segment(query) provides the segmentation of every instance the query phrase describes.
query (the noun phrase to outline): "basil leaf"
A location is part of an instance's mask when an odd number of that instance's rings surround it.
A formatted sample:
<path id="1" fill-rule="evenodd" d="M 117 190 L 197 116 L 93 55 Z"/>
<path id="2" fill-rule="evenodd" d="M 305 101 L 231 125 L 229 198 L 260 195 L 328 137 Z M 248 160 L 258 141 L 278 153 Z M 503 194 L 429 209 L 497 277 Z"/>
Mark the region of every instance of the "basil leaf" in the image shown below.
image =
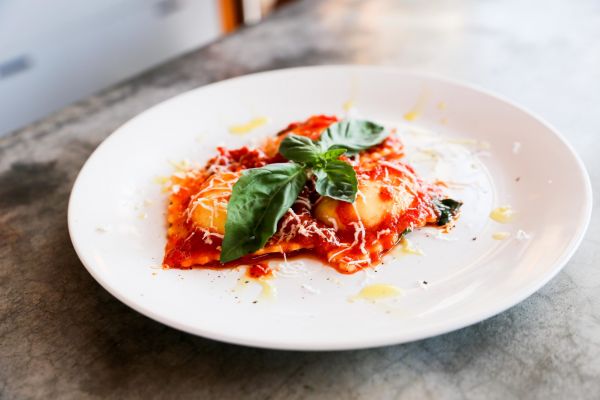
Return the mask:
<path id="1" fill-rule="evenodd" d="M 316 177 L 316 191 L 324 196 L 351 203 L 355 201 L 358 185 L 356 174 L 351 165 L 337 159 L 346 152 L 356 152 L 366 149 L 382 142 L 388 134 L 383 127 L 368 121 L 350 120 L 335 123 L 329 126 L 316 142 L 307 137 L 296 135 L 289 135 L 282 140 L 279 151 L 286 159 L 295 162 L 280 164 L 271 164 L 261 168 L 246 170 L 233 187 L 227 210 L 227 217 L 220 259 L 223 263 L 232 261 L 262 248 L 276 231 L 279 219 L 289 210 L 306 183 L 308 168 L 312 169 Z"/>
<path id="2" fill-rule="evenodd" d="M 463 203 L 461 202 L 449 198 L 441 200 L 434 202 L 435 206 L 440 214 L 437 223 L 438 226 L 443 226 L 447 224 L 458 214 L 459 210 Z"/>
<path id="3" fill-rule="evenodd" d="M 290 208 L 303 188 L 307 179 L 305 167 L 294 163 L 270 164 L 260 168 L 245 170 L 240 178 L 233 187 L 231 197 L 228 204 L 225 230 L 220 259 L 222 263 L 232 261 L 262 248 L 271 236 L 276 232 L 278 221 Z"/>
<path id="4" fill-rule="evenodd" d="M 279 147 L 279 152 L 287 159 L 293 161 L 312 164 L 317 162 L 321 153 L 320 149 L 310 138 L 291 134 L 284 138 Z"/>
<path id="5" fill-rule="evenodd" d="M 353 203 L 356 197 L 358 184 L 356 174 L 352 166 L 344 161 L 336 160 L 331 160 L 322 168 L 318 168 L 313 171 L 317 178 L 316 185 L 317 192 L 322 195 L 346 202 Z"/>
<path id="6" fill-rule="evenodd" d="M 321 157 L 324 161 L 328 162 L 329 161 L 336 160 L 343 154 L 347 152 L 347 149 L 343 148 L 338 148 L 336 149 L 332 149 L 327 151 L 323 153 Z"/>
<path id="7" fill-rule="evenodd" d="M 384 130 L 384 127 L 369 121 L 359 120 L 344 120 L 331 125 L 322 133 L 318 143 L 323 150 L 335 148 L 345 148 L 350 152 L 356 152 L 366 149 L 382 142 L 388 136 L 388 132 Z"/>

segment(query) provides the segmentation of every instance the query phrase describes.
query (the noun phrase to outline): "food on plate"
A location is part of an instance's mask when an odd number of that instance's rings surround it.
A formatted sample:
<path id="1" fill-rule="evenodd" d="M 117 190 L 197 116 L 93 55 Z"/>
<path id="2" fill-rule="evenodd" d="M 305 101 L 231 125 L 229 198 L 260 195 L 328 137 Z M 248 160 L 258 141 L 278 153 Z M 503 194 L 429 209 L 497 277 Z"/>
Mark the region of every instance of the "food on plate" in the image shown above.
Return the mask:
<path id="1" fill-rule="evenodd" d="M 217 155 L 208 161 L 205 167 L 180 171 L 173 175 L 167 216 L 168 222 L 167 242 L 163 264 L 167 268 L 222 267 L 259 264 L 269 258 L 287 258 L 297 255 L 312 255 L 343 273 L 351 273 L 376 264 L 411 231 L 429 225 L 449 229 L 454 223 L 461 207 L 461 202 L 445 197 L 442 186 L 423 182 L 409 165 L 403 162 L 403 145 L 395 132 L 370 121 L 358 120 L 339 120 L 335 117 L 319 115 L 302 122 L 293 123 L 257 148 L 244 147 L 230 150 L 219 146 Z"/>

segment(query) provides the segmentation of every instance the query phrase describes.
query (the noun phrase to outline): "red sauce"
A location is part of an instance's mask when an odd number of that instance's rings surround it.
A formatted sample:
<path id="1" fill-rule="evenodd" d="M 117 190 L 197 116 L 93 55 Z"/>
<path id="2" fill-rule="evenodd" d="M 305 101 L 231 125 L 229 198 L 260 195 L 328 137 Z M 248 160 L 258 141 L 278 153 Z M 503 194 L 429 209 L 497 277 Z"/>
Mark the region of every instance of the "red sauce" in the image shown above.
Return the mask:
<path id="1" fill-rule="evenodd" d="M 442 196 L 438 186 L 426 184 L 419 179 L 412 168 L 400 161 L 403 156 L 402 142 L 392 134 L 381 144 L 361 153 L 359 161 L 354 168 L 361 179 L 383 181 L 387 180 L 399 185 L 406 185 L 414 195 L 412 203 L 406 210 L 398 215 L 385 215 L 382 221 L 376 226 L 359 230 L 355 208 L 352 204 L 339 202 L 336 209 L 341 225 L 337 231 L 324 236 L 317 233 L 332 228 L 315 218 L 312 213 L 320 197 L 310 180 L 301 195 L 311 206 L 299 201 L 292 207 L 293 215 L 289 212 L 280 220 L 278 232 L 270 239 L 265 248 L 273 251 L 259 255 L 248 255 L 231 263 L 221 264 L 219 260 L 222 236 L 197 229 L 188 217 L 187 210 L 193 197 L 202 187 L 207 178 L 217 170 L 236 172 L 244 169 L 260 167 L 270 163 L 285 161 L 283 157 L 273 152 L 282 138 L 289 133 L 299 134 L 315 139 L 338 118 L 320 115 L 312 117 L 303 123 L 291 123 L 273 142 L 267 143 L 263 149 L 250 149 L 246 147 L 233 150 L 218 148 L 218 155 L 210 160 L 204 169 L 189 172 L 183 177 L 175 175 L 172 179 L 173 184 L 180 187 L 180 191 L 171 194 L 168 212 L 168 238 L 163 265 L 167 268 L 178 268 L 185 269 L 201 267 L 223 268 L 249 264 L 248 275 L 254 278 L 268 275 L 272 272 L 265 260 L 276 258 L 289 258 L 299 255 L 312 255 L 343 273 L 353 273 L 365 267 L 374 265 L 380 262 L 384 254 L 396 245 L 404 231 L 436 223 L 438 216 L 433 201 Z M 384 202 L 395 199 L 390 187 L 382 185 L 378 195 Z M 314 227 L 314 231 L 297 232 L 288 238 L 286 234 L 295 226 Z"/>
<path id="2" fill-rule="evenodd" d="M 380 188 L 379 193 L 379 197 L 384 201 L 389 201 L 393 200 L 393 194 L 389 188 L 385 186 L 384 186 Z"/>
<path id="3" fill-rule="evenodd" d="M 303 122 L 296 122 L 289 124 L 287 128 L 277 134 L 280 136 L 291 133 L 309 137 L 312 139 L 317 139 L 323 131 L 332 124 L 338 121 L 337 117 L 333 116 L 317 115 L 309 118 Z"/>
<path id="4" fill-rule="evenodd" d="M 250 265 L 248 269 L 247 270 L 247 275 L 251 278 L 257 279 L 263 277 L 272 275 L 272 271 L 268 263 L 264 261 L 262 262 Z"/>

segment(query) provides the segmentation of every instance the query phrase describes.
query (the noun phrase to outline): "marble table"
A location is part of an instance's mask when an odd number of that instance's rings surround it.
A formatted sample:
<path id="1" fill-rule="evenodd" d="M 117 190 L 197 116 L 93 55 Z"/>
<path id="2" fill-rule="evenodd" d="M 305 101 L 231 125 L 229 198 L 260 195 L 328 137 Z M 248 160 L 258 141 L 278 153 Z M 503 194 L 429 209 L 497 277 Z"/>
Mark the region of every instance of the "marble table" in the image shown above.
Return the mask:
<path id="1" fill-rule="evenodd" d="M 83 268 L 70 243 L 66 221 L 68 195 L 78 170 L 96 146 L 121 124 L 143 110 L 167 98 L 207 83 L 251 72 L 302 65 L 344 63 L 395 65 L 465 80 L 498 92 L 544 117 L 562 131 L 582 157 L 590 173 L 596 194 L 600 188 L 600 3 L 593 0 L 571 2 L 555 0 L 451 1 L 301 1 L 282 9 L 257 26 L 245 28 L 206 47 L 79 102 L 0 140 L 0 398 L 233 398 L 256 399 L 307 398 L 510 399 L 514 398 L 567 399 L 600 398 L 600 235 L 597 200 L 591 225 L 582 245 L 565 269 L 539 292 L 508 311 L 479 324 L 446 335 L 409 344 L 359 351 L 313 353 L 268 351 L 224 344 L 182 333 L 155 322 L 129 309 L 104 291 Z"/>

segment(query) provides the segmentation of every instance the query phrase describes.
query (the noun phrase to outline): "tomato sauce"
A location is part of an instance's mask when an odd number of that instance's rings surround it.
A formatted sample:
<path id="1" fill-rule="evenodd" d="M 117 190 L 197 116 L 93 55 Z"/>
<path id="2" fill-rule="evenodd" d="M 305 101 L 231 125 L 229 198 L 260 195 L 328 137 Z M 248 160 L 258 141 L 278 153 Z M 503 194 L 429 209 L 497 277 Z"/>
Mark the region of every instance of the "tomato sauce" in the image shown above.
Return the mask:
<path id="1" fill-rule="evenodd" d="M 247 147 L 231 150 L 219 146 L 217 155 L 207 162 L 204 168 L 176 173 L 171 179 L 171 190 L 167 215 L 168 227 L 167 242 L 163 264 L 165 268 L 187 269 L 200 267 L 221 268 L 248 265 L 248 275 L 256 279 L 273 273 L 266 260 L 288 258 L 300 255 L 312 255 L 343 273 L 353 273 L 363 268 L 375 265 L 381 261 L 382 257 L 398 243 L 406 232 L 427 225 L 434 225 L 440 215 L 434 202 L 443 196 L 438 185 L 426 184 L 419 179 L 412 168 L 399 160 L 404 156 L 402 143 L 393 133 L 382 143 L 363 152 L 353 158 L 342 155 L 341 159 L 351 163 L 360 179 L 399 182 L 409 188 L 413 196 L 411 205 L 398 215 L 386 214 L 376 226 L 365 227 L 357 218 L 356 209 L 352 204 L 340 202 L 335 209 L 341 226 L 335 229 L 317 219 L 313 214 L 315 206 L 320 200 L 320 195 L 316 192 L 313 181 L 309 180 L 298 201 L 279 222 L 278 231 L 269 241 L 263 250 L 226 264 L 219 263 L 222 240 L 222 235 L 197 228 L 189 216 L 188 209 L 193 198 L 211 174 L 226 171 L 236 172 L 273 163 L 287 161 L 275 151 L 285 135 L 292 133 L 316 139 L 331 124 L 338 120 L 334 117 L 319 115 L 310 118 L 302 123 L 292 123 L 275 138 L 268 140 L 262 148 L 252 149 Z M 382 201 L 394 201 L 391 187 L 383 185 L 377 194 Z"/>
<path id="2" fill-rule="evenodd" d="M 272 275 L 272 270 L 267 262 L 264 261 L 259 263 L 251 264 L 247 270 L 247 274 L 250 278 L 257 279 L 270 276 Z"/>

